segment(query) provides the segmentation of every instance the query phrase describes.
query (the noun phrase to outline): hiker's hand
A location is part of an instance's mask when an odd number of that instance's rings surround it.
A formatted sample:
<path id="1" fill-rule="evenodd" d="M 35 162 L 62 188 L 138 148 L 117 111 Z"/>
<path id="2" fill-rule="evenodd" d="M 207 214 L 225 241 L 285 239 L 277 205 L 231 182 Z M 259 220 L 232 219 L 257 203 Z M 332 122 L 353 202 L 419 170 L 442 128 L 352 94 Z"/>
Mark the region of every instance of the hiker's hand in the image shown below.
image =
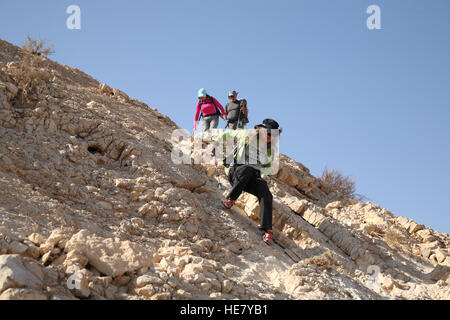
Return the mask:
<path id="1" fill-rule="evenodd" d="M 195 134 L 196 128 L 194 127 L 192 131 L 192 135 L 194 136 Z"/>
<path id="2" fill-rule="evenodd" d="M 221 115 L 221 116 L 223 120 L 227 120 L 227 116 L 224 114 Z"/>

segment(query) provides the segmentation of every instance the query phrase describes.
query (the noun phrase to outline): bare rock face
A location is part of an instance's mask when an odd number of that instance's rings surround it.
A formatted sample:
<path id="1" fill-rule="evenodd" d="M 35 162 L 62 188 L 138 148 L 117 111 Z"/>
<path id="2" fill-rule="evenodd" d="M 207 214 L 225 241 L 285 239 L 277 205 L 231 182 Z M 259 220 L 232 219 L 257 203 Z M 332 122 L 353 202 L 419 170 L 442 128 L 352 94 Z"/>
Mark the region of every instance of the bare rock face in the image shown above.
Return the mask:
<path id="1" fill-rule="evenodd" d="M 336 199 L 331 190 L 312 175 L 308 168 L 284 155 L 280 155 L 280 170 L 276 175 L 265 177 L 273 195 L 273 225 L 276 244 L 270 247 L 262 242 L 262 235 L 256 226 L 259 221 L 259 200 L 244 192 L 232 210 L 224 210 L 219 203 L 225 191 L 218 188 L 218 179 L 225 188 L 230 187 L 222 167 L 215 168 L 205 163 L 175 165 L 171 159 L 174 143 L 171 139 L 172 130 L 179 129 L 168 117 L 121 91 L 99 82 L 80 71 L 41 57 L 33 57 L 7 42 L 0 40 L 0 299 L 153 299 L 450 299 L 450 237 L 404 217 L 399 217 L 375 204 L 348 199 Z M 194 141 L 190 139 L 184 147 L 191 148 Z"/>

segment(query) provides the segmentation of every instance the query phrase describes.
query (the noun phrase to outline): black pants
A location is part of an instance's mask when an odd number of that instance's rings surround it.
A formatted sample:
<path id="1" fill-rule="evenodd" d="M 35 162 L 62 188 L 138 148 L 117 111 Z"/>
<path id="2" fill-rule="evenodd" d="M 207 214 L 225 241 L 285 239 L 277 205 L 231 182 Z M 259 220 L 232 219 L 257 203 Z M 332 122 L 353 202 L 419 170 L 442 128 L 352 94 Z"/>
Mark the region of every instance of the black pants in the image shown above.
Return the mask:
<path id="1" fill-rule="evenodd" d="M 261 178 L 259 171 L 248 165 L 238 165 L 232 167 L 229 172 L 228 179 L 233 186 L 229 193 L 227 198 L 236 201 L 243 191 L 247 192 L 259 198 L 261 227 L 264 230 L 272 230 L 272 205 L 273 197 L 265 180 Z"/>

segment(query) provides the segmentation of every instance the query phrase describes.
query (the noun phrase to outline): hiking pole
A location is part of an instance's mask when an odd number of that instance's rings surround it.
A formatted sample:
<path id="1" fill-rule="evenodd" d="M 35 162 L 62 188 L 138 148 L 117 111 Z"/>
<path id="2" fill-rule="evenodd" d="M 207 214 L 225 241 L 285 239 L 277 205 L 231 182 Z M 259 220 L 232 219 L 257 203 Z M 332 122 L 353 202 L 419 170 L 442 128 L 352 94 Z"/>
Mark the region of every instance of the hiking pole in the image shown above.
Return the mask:
<path id="1" fill-rule="evenodd" d="M 216 178 L 218 182 L 218 186 L 219 190 L 222 190 L 222 185 L 220 181 L 220 177 L 218 173 L 218 167 L 217 163 L 215 164 L 216 168 Z"/>
<path id="2" fill-rule="evenodd" d="M 211 152 L 211 156 L 215 157 L 214 158 L 215 168 L 215 175 L 218 182 L 218 187 L 221 191 L 222 189 L 222 185 L 220 181 L 220 177 L 218 171 L 218 166 L 216 157 L 215 148 L 214 146 Z"/>
<path id="3" fill-rule="evenodd" d="M 239 107 L 240 107 L 239 109 L 239 113 L 237 125 L 237 129 L 241 129 L 239 128 L 240 126 L 240 120 L 242 109 L 241 103 L 239 103 Z"/>

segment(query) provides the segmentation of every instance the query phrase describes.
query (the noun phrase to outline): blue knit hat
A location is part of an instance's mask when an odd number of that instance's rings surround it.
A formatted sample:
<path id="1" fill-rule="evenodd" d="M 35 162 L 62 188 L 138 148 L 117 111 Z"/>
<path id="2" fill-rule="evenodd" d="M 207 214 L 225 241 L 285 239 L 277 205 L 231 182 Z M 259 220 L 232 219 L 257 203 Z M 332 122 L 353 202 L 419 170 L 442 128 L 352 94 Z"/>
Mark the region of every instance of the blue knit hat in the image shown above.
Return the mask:
<path id="1" fill-rule="evenodd" d="M 206 97 L 207 95 L 207 93 L 205 89 L 203 88 L 202 88 L 198 91 L 198 95 L 199 99 L 201 97 Z"/>

